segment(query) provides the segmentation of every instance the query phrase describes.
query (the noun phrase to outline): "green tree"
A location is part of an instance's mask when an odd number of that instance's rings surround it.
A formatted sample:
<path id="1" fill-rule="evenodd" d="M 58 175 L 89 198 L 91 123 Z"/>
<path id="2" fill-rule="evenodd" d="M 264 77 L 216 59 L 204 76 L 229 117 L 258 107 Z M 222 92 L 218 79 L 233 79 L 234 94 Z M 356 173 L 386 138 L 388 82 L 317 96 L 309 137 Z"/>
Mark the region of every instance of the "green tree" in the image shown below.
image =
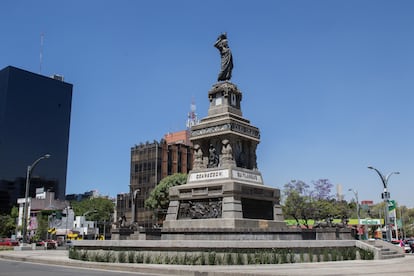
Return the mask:
<path id="1" fill-rule="evenodd" d="M 308 191 L 309 187 L 305 182 L 298 180 L 293 180 L 288 183 L 284 185 L 284 189 L 283 193 L 285 197 L 284 199 L 284 203 L 282 206 L 282 210 L 286 218 L 294 218 L 298 226 L 303 225 L 309 229 L 309 219 L 311 219 L 313 215 L 313 203 L 310 196 Z"/>
<path id="2" fill-rule="evenodd" d="M 402 213 L 403 221 L 403 225 L 405 232 L 406 237 L 414 237 L 414 208 L 408 208 L 404 206 L 406 208 L 404 208 Z"/>
<path id="3" fill-rule="evenodd" d="M 333 217 L 332 218 L 337 216 L 334 204 L 334 202 L 330 200 L 324 199 L 318 199 L 314 200 L 314 211 L 313 218 L 316 220 L 323 220 L 329 217 Z"/>
<path id="4" fill-rule="evenodd" d="M 335 209 L 334 213 L 339 217 L 342 218 L 350 218 L 351 216 L 351 204 L 344 200 L 340 200 L 342 201 L 335 201 L 334 205 L 333 206 Z"/>
<path id="5" fill-rule="evenodd" d="M 153 189 L 148 197 L 145 202 L 145 207 L 154 210 L 158 209 L 165 210 L 169 207 L 169 188 L 175 186 L 185 184 L 187 180 L 187 174 L 177 173 L 166 177 L 162 179 L 158 185 Z"/>
<path id="6" fill-rule="evenodd" d="M 324 220 L 328 218 L 349 218 L 350 208 L 346 201 L 337 201 L 331 193 L 332 184 L 330 183 L 328 179 L 320 179 L 317 181 L 313 181 L 313 189 L 311 189 L 309 185 L 302 181 L 293 180 L 284 185 L 283 196 L 284 194 L 284 200 L 282 204 L 282 211 L 286 218 L 291 218 L 295 219 L 298 226 L 303 225 L 309 229 L 309 221 L 313 219 L 316 220 Z"/>
<path id="7" fill-rule="evenodd" d="M 48 226 L 49 218 L 52 214 L 53 216 L 54 211 L 52 210 L 43 210 L 36 216 L 37 222 L 37 227 L 35 235 L 33 237 L 33 241 L 35 241 L 47 239 L 49 224 Z"/>
<path id="8" fill-rule="evenodd" d="M 401 228 L 398 229 L 400 236 L 401 234 L 405 237 L 409 238 L 414 236 L 414 208 L 409 208 L 403 205 L 399 206 L 397 205 L 396 211 L 397 219 Z M 384 219 L 385 205 L 383 201 L 368 207 L 367 211 L 361 210 L 361 218 L 368 217 L 375 218 Z"/>
<path id="9" fill-rule="evenodd" d="M 285 217 L 286 218 L 288 219 L 292 218 L 296 220 L 297 225 L 301 225 L 301 215 L 300 210 L 303 209 L 303 197 L 296 191 L 291 191 L 286 197 L 282 206 L 282 210 Z"/>
<path id="10" fill-rule="evenodd" d="M 86 219 L 92 221 L 97 221 L 100 233 L 104 232 L 103 231 L 103 226 L 104 222 L 110 221 L 112 215 L 114 211 L 114 203 L 109 199 L 102 197 L 96 197 L 98 198 L 85 199 L 81 201 L 77 202 L 72 200 L 71 205 L 75 213 L 75 216 L 81 216 L 86 214 Z"/>
<path id="11" fill-rule="evenodd" d="M 2 215 L 0 215 L 0 236 L 3 237 L 9 237 L 14 234 L 16 229 L 17 224 L 18 212 L 18 208 L 14 206 L 11 210 L 10 214 Z"/>

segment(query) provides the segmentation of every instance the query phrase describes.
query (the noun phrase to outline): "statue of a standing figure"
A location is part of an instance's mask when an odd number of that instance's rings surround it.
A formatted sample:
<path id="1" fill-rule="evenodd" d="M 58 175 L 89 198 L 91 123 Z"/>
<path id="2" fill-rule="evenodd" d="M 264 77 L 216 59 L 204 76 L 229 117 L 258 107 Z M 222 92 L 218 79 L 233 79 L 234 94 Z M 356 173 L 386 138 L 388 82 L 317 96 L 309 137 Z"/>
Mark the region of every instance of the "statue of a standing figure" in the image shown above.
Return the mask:
<path id="1" fill-rule="evenodd" d="M 227 34 L 223 32 L 218 38 L 214 45 L 220 52 L 221 58 L 221 70 L 218 76 L 218 81 L 226 81 L 231 79 L 233 66 L 233 61 L 231 51 L 228 45 Z"/>
<path id="2" fill-rule="evenodd" d="M 235 161 L 233 159 L 233 153 L 232 148 L 228 139 L 224 139 L 223 141 L 222 139 L 221 164 L 224 165 L 230 165 L 235 164 Z"/>
<path id="3" fill-rule="evenodd" d="M 196 169 L 200 169 L 205 167 L 203 161 L 203 153 L 199 144 L 195 144 L 194 147 L 194 152 L 193 157 L 194 155 L 193 164 L 193 168 Z"/>
<path id="4" fill-rule="evenodd" d="M 208 165 L 207 167 L 209 168 L 218 167 L 219 161 L 219 157 L 216 151 L 216 150 L 212 144 L 210 144 L 209 153 Z"/>

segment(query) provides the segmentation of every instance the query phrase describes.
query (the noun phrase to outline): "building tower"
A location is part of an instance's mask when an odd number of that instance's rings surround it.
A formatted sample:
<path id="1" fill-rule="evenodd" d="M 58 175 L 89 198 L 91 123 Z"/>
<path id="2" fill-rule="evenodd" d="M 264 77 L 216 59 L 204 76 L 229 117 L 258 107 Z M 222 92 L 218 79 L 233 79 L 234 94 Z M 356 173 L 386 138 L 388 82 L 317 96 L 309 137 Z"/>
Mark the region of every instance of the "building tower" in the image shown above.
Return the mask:
<path id="1" fill-rule="evenodd" d="M 25 192 L 26 168 L 39 157 L 47 153 L 52 157 L 46 162 L 40 162 L 32 172 L 30 184 L 29 196 L 34 198 L 36 189 L 42 187 L 55 193 L 56 199 L 65 200 L 68 151 L 72 93 L 73 85 L 65 82 L 61 79 L 52 78 L 36 74 L 10 66 L 0 70 L 0 213 L 9 211 L 10 207 L 17 204 L 17 199 L 24 197 Z"/>

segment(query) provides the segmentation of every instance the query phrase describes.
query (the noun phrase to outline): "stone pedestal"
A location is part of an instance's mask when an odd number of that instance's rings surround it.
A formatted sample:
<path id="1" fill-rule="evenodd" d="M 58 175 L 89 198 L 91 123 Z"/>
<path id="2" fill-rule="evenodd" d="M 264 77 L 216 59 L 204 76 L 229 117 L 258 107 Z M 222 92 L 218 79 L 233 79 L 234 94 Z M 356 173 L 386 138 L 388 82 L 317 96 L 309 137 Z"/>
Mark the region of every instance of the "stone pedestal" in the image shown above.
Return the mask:
<path id="1" fill-rule="evenodd" d="M 170 190 L 171 200 L 166 219 L 163 224 L 162 239 L 211 239 L 215 240 L 228 239 L 249 239 L 274 239 L 274 232 L 287 229 L 282 216 L 280 207 L 277 201 L 279 190 L 255 184 L 237 181 L 229 177 L 220 181 L 184 185 L 175 187 Z M 234 174 L 237 170 L 223 170 L 219 172 L 212 170 L 211 175 L 219 173 L 227 175 L 227 171 Z"/>
<path id="2" fill-rule="evenodd" d="M 190 228 L 219 229 L 271 229 L 280 228 L 285 226 L 280 210 L 279 202 L 280 190 L 262 185 L 262 178 L 260 172 L 234 167 L 207 169 L 199 172 L 190 172 L 188 179 L 188 184 L 174 187 L 170 189 L 170 205 L 163 228 L 185 229 Z"/>
<path id="3" fill-rule="evenodd" d="M 115 228 L 117 229 L 112 229 L 111 235 L 111 239 L 116 240 L 126 240 L 130 239 L 130 235 L 134 233 L 134 230 L 133 230 L 129 228 Z"/>

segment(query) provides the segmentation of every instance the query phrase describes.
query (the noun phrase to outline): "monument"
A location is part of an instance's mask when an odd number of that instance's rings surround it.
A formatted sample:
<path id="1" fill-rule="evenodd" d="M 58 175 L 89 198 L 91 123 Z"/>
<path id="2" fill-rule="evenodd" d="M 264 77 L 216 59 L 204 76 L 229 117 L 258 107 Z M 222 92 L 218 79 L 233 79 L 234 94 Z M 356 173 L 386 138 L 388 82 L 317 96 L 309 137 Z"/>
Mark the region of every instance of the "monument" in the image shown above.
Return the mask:
<path id="1" fill-rule="evenodd" d="M 161 240 L 154 236 L 142 235 L 136 231 L 130 240 L 110 240 L 104 241 L 90 240 L 76 241 L 69 255 L 96 260 L 103 248 L 106 256 L 115 256 L 114 261 L 125 262 L 126 255 L 140 263 L 190 264 L 194 265 L 211 264 L 245 264 L 294 262 L 310 261 L 331 258 L 336 260 L 348 258 L 354 247 L 361 248 L 366 251 L 379 252 L 379 249 L 351 239 L 350 229 L 330 223 L 320 223 L 319 228 L 313 229 L 288 228 L 284 221 L 280 205 L 280 190 L 265 185 L 261 174 L 257 167 L 256 148 L 260 141 L 260 130 L 242 115 L 241 107 L 242 93 L 230 80 L 232 75 L 233 61 L 226 34 L 221 34 L 214 45 L 221 53 L 221 69 L 217 81 L 208 93 L 210 104 L 207 116 L 191 128 L 191 139 L 194 149 L 194 157 L 193 169 L 189 172 L 186 184 L 169 188 L 170 203 L 161 232 Z M 359 256 L 371 256 L 371 254 L 359 253 Z M 347 257 L 338 257 L 339 252 Z M 122 230 L 117 237 L 122 238 Z M 83 250 L 80 255 L 77 250 Z"/>
<path id="2" fill-rule="evenodd" d="M 260 141 L 260 130 L 251 124 L 249 120 L 243 117 L 241 107 L 242 93 L 234 83 L 230 82 L 233 66 L 233 58 L 229 47 L 226 33 L 220 35 L 214 45 L 219 50 L 221 57 L 221 69 L 218 76 L 218 82 L 214 84 L 208 94 L 210 104 L 207 117 L 203 118 L 198 125 L 192 126 L 190 139 L 194 147 L 194 157 L 193 168 L 188 175 L 187 183 L 170 189 L 170 203 L 162 231 L 162 240 L 169 240 L 210 239 L 214 240 L 235 239 L 280 239 L 287 228 L 283 218 L 280 203 L 280 190 L 264 185 L 262 176 L 257 167 L 256 148 Z M 285 238 L 290 235 L 284 233 Z"/>

